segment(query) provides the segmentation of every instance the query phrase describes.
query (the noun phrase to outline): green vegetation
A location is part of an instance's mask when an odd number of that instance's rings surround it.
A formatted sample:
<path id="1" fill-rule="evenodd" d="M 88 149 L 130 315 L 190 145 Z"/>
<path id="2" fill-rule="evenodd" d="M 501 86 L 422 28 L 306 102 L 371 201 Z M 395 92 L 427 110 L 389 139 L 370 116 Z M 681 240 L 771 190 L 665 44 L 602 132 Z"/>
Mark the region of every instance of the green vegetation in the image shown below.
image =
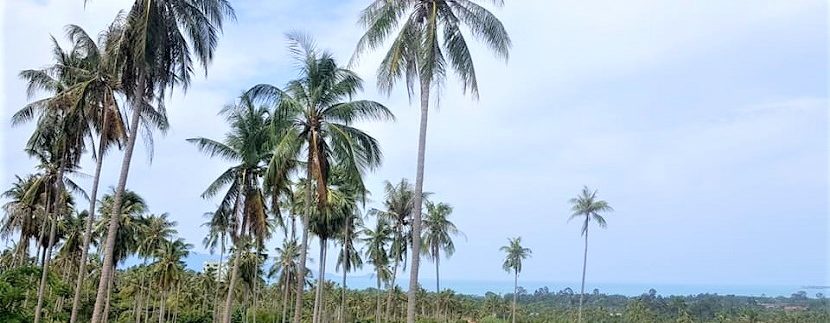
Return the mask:
<path id="1" fill-rule="evenodd" d="M 18 176 L 5 193 L 0 236 L 16 241 L 0 254 L 0 322 L 313 322 L 507 322 L 658 322 L 829 322 L 828 303 L 821 295 L 809 299 L 804 292 L 785 298 L 704 295 L 662 298 L 653 291 L 638 297 L 584 293 L 590 221 L 605 227 L 604 213 L 613 209 L 587 187 L 574 199 L 571 218 L 583 219 L 584 253 L 582 284 L 578 297 L 570 288 L 553 294 L 544 288 L 529 294 L 518 284 L 523 262 L 531 253 L 517 236 L 504 247 L 503 269 L 514 276 L 514 293 L 471 296 L 440 288 L 440 263 L 456 252 L 454 239 L 463 235 L 450 218 L 454 208 L 423 189 L 427 117 L 430 105 L 451 69 L 459 77 L 464 90 L 478 97 L 476 73 L 462 28 L 506 60 L 512 42 L 498 18 L 479 4 L 466 0 L 374 0 L 361 14 L 360 22 L 366 29 L 352 60 L 393 40 L 378 70 L 379 87 L 387 93 L 402 79 L 410 97 L 418 84 L 421 112 L 415 181 L 386 182 L 379 208 L 368 208 L 365 175 L 382 164 L 381 143 L 360 128 L 362 122 L 386 122 L 395 118 L 384 104 L 360 98 L 364 82 L 355 72 L 338 63 L 331 52 L 318 49 L 309 35 L 290 33 L 288 51 L 298 65 L 298 77 L 279 84 L 244 85 L 247 90 L 219 112 L 230 128 L 221 140 L 211 134 L 186 140 L 207 157 L 225 160 L 230 165 L 205 188 L 201 198 L 219 200 L 215 209 L 204 214 L 208 233 L 201 244 L 212 253 L 219 252 L 219 262 L 197 272 L 186 268 L 184 261 L 194 246 L 180 238 L 172 215 L 151 212 L 151 202 L 126 187 L 132 155 L 141 129 L 150 152 L 153 133 L 168 130 L 164 94 L 174 89 L 187 89 L 196 67 L 206 68 L 213 58 L 225 21 L 236 18 L 228 0 L 136 0 L 133 6 L 118 15 L 97 40 L 75 24 L 66 27 L 67 49 L 53 37 L 53 61 L 43 69 L 19 72 L 31 101 L 12 116 L 13 125 L 36 122 L 24 152 L 39 163 L 31 174 Z M 103 156 L 121 148 L 123 155 L 117 186 L 98 198 Z M 349 291 L 347 274 L 364 266 L 373 269 L 375 288 Z M 428 291 L 418 283 L 419 266 L 422 256 L 436 264 L 436 290 Z M 96 161 L 91 187 L 80 187 L 70 175 L 81 174 L 80 160 L 88 151 Z M 340 283 L 326 279 L 327 255 L 333 245 L 338 254 L 335 269 L 343 274 Z M 308 248 L 311 237 L 319 241 L 318 276 L 310 275 Z M 398 274 L 409 266 L 409 290 L 398 288 Z M 122 268 L 130 257 L 140 259 L 139 265 Z M 504 1 L 490 1 L 498 8 Z"/>

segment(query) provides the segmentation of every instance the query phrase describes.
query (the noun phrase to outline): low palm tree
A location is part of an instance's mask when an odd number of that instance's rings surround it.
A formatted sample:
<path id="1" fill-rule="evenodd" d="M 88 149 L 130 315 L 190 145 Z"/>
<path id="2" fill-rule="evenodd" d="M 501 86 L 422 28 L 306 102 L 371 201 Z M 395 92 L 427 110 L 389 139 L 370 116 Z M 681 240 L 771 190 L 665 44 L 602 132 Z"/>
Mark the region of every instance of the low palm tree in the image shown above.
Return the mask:
<path id="1" fill-rule="evenodd" d="M 585 280 L 587 263 L 588 235 L 589 222 L 593 219 L 601 228 L 605 228 L 607 224 L 605 219 L 601 213 L 611 212 L 613 209 L 606 201 L 598 199 L 596 190 L 590 190 L 586 185 L 577 197 L 569 200 L 572 206 L 571 209 L 572 212 L 569 219 L 580 218 L 584 217 L 581 233 L 584 238 L 584 251 L 583 266 L 579 307 L 578 321 L 582 323 L 582 314 L 585 291 Z"/>
<path id="2" fill-rule="evenodd" d="M 298 276 L 298 272 L 300 252 L 296 240 L 290 240 L 286 239 L 281 247 L 276 247 L 276 253 L 277 257 L 269 271 L 269 278 L 279 276 L 278 280 L 283 292 L 282 295 L 282 309 L 281 322 L 287 322 L 287 308 L 290 291 L 290 287 L 294 283 Z"/>
<path id="3" fill-rule="evenodd" d="M 341 322 L 346 322 L 346 311 L 347 277 L 347 273 L 357 269 L 362 269 L 363 261 L 360 255 L 356 250 L 355 246 L 358 234 L 357 229 L 362 226 L 362 219 L 358 211 L 347 213 L 342 228 L 342 233 L 340 239 L 342 246 L 341 252 L 338 255 L 336 270 L 342 270 L 343 274 L 342 281 L 342 289 L 340 309 L 340 314 Z"/>
<path id="4" fill-rule="evenodd" d="M 407 93 L 411 96 L 418 81 L 420 97 L 420 120 L 415 187 L 415 204 L 420 206 L 423 192 L 426 134 L 431 88 L 440 86 L 446 78 L 447 70 L 454 70 L 459 77 L 464 93 L 468 88 L 477 99 L 478 87 L 472 56 L 461 28 L 465 27 L 473 36 L 482 41 L 498 56 L 507 59 L 511 41 L 501 21 L 488 10 L 471 0 L 375 0 L 361 13 L 360 22 L 367 30 L 358 43 L 353 61 L 364 51 L 384 46 L 389 38 L 394 38 L 378 70 L 378 84 L 381 90 L 388 93 L 400 79 L 405 81 Z M 413 212 L 413 249 L 407 306 L 407 323 L 415 323 L 416 305 L 416 293 L 419 288 L 418 279 L 420 255 L 421 219 L 421 208 Z M 502 0 L 493 0 L 496 6 L 504 5 Z"/>
<path id="5" fill-rule="evenodd" d="M 443 251 L 448 259 L 454 254 L 455 249 L 452 237 L 458 235 L 464 235 L 457 228 L 448 218 L 453 210 L 451 205 L 444 203 L 434 203 L 428 200 L 426 203 L 427 215 L 424 221 L 424 230 L 422 239 L 423 243 L 423 254 L 428 256 L 435 262 L 436 276 L 436 293 L 440 293 L 440 277 L 439 272 L 440 252 Z"/>
<path id="6" fill-rule="evenodd" d="M 184 271 L 184 265 L 183 258 L 187 257 L 192 246 L 181 239 L 173 241 L 162 241 L 155 252 L 157 256 L 157 261 L 153 263 L 151 269 L 156 280 L 161 293 L 160 298 L 159 319 L 159 323 L 165 322 L 165 305 L 167 302 L 170 291 L 182 283 L 182 278 Z"/>
<path id="7" fill-rule="evenodd" d="M 389 268 L 389 257 L 387 248 L 392 241 L 393 231 L 385 218 L 379 217 L 376 221 L 374 229 L 364 228 L 360 234 L 364 237 L 361 239 L 365 246 L 364 253 L 368 263 L 373 265 L 375 273 L 377 285 L 377 304 L 375 318 L 375 322 L 381 322 L 381 304 L 382 292 L 381 283 L 389 281 L 392 274 Z"/>
<path id="8" fill-rule="evenodd" d="M 522 262 L 530 256 L 532 252 L 530 248 L 524 248 L 521 244 L 521 237 L 509 239 L 508 238 L 509 244 L 501 247 L 500 250 L 506 253 L 505 259 L 502 266 L 505 271 L 514 273 L 514 286 L 512 310 L 511 314 L 512 322 L 516 323 L 516 307 L 518 291 L 518 276 L 522 269 Z"/>

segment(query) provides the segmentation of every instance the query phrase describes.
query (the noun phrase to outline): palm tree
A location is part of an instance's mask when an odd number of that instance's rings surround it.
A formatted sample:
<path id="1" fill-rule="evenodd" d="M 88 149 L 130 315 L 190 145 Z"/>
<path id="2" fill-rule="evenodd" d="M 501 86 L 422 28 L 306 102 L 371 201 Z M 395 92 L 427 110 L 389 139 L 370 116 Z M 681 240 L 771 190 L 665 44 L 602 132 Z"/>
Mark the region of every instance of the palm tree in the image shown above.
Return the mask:
<path id="1" fill-rule="evenodd" d="M 124 25 L 123 16 L 119 15 L 115 20 L 100 36 L 97 44 L 80 26 L 70 25 L 66 27 L 67 35 L 74 45 L 74 50 L 82 53 L 84 63 L 74 69 L 78 81 L 66 90 L 76 96 L 76 105 L 82 107 L 89 129 L 99 134 L 97 153 L 93 148 L 93 158 L 97 161 L 91 191 L 89 215 L 86 219 L 80 262 L 76 283 L 70 322 L 76 323 L 83 281 L 86 274 L 86 264 L 96 209 L 97 195 L 104 155 L 111 146 L 126 141 L 126 130 L 116 96 L 121 90 L 116 54 Z M 96 146 L 90 137 L 91 145 Z"/>
<path id="2" fill-rule="evenodd" d="M 452 236 L 462 234 L 448 218 L 454 209 L 449 204 L 443 203 L 433 203 L 428 200 L 426 204 L 427 212 L 427 216 L 424 220 L 423 247 L 423 254 L 427 255 L 435 262 L 436 270 L 436 293 L 440 293 L 440 277 L 439 272 L 440 252 L 443 250 L 447 258 L 451 257 L 455 250 L 454 244 L 452 240 Z"/>
<path id="3" fill-rule="evenodd" d="M 500 250 L 506 253 L 505 259 L 502 266 L 504 270 L 508 272 L 513 271 L 514 275 L 514 286 L 512 310 L 512 322 L 516 323 L 516 306 L 518 291 L 518 275 L 522 269 L 522 261 L 530 256 L 532 252 L 529 248 L 525 248 L 521 246 L 521 237 L 509 239 L 508 238 L 509 244 L 501 247 Z"/>
<path id="4" fill-rule="evenodd" d="M 165 319 L 165 305 L 168 299 L 169 292 L 181 283 L 184 270 L 184 262 L 181 260 L 187 256 L 192 246 L 181 239 L 173 241 L 162 241 L 154 253 L 158 255 L 158 259 L 152 266 L 152 270 L 158 282 L 158 286 L 161 290 L 159 314 L 159 322 L 162 323 Z"/>
<path id="5" fill-rule="evenodd" d="M 365 245 L 365 256 L 368 262 L 373 265 L 377 283 L 377 305 L 376 309 L 375 322 L 381 322 L 381 282 L 387 282 L 392 274 L 389 269 L 389 258 L 387 250 L 387 245 L 392 242 L 392 238 L 393 232 L 385 217 L 378 217 L 374 229 L 366 228 L 362 229 L 362 240 Z"/>
<path id="6" fill-rule="evenodd" d="M 415 193 L 413 186 L 404 177 L 396 185 L 388 181 L 384 182 L 384 210 L 372 209 L 370 213 L 379 218 L 385 218 L 392 226 L 393 239 L 391 243 L 389 254 L 393 262 L 391 273 L 391 285 L 395 287 L 399 264 L 406 256 L 410 245 L 412 241 L 412 232 L 411 227 L 412 221 L 412 217 L 415 207 Z M 387 295 L 385 317 L 388 319 L 392 306 L 393 289 L 390 288 Z M 428 197 L 431 193 L 425 192 L 421 194 L 423 198 Z"/>
<path id="7" fill-rule="evenodd" d="M 607 224 L 601 213 L 613 211 L 613 209 L 606 201 L 598 199 L 596 190 L 591 191 L 586 185 L 577 197 L 569 200 L 572 205 L 571 209 L 572 213 L 569 220 L 576 218 L 584 217 L 581 233 L 584 237 L 584 252 L 582 278 L 579 307 L 578 321 L 582 322 L 582 311 L 585 292 L 585 281 L 587 261 L 588 239 L 588 230 L 591 219 L 598 223 L 601 228 L 605 228 Z"/>
<path id="8" fill-rule="evenodd" d="M 193 66 L 193 57 L 207 70 L 207 66 L 212 60 L 223 21 L 227 17 L 234 18 L 234 12 L 227 0 L 136 0 L 127 16 L 124 31 L 118 46 L 118 58 L 121 83 L 133 109 L 129 127 L 129 133 L 113 204 L 113 214 L 107 231 L 102 272 L 99 283 L 91 323 L 100 323 L 113 259 L 113 250 L 121 212 L 122 201 L 139 127 L 139 121 L 149 117 L 149 112 L 154 110 L 149 103 L 155 100 L 160 115 L 164 115 L 164 101 L 166 89 L 178 86 L 186 89 L 190 82 Z"/>
<path id="9" fill-rule="evenodd" d="M 365 132 L 352 126 L 357 121 L 390 120 L 394 117 L 386 107 L 372 100 L 351 100 L 362 88 L 362 80 L 353 72 L 338 66 L 331 53 L 317 50 L 309 37 L 292 33 L 289 37 L 289 48 L 300 66 L 301 74 L 299 78 L 288 83 L 284 89 L 263 83 L 252 87 L 248 92 L 253 98 L 276 105 L 274 120 L 276 130 L 280 129 L 279 140 L 276 144 L 266 177 L 266 184 L 276 190 L 283 190 L 286 176 L 301 164 L 297 162 L 305 155 L 306 178 L 314 185 L 306 185 L 305 200 L 310 201 L 316 198 L 317 209 L 326 209 L 328 202 L 329 177 L 332 166 L 336 164 L 345 169 L 354 179 L 359 189 L 365 190 L 360 174 L 379 165 L 382 157 L 377 141 Z M 301 240 L 300 277 L 305 277 L 304 271 L 307 253 L 309 222 L 313 203 L 305 203 L 306 211 L 303 217 L 303 236 Z M 303 283 L 298 281 L 294 317 L 294 322 L 299 323 L 301 318 Z M 315 196 L 312 188 L 318 192 Z"/>
<path id="10" fill-rule="evenodd" d="M 186 141 L 196 144 L 200 151 L 207 153 L 211 157 L 220 157 L 235 163 L 210 184 L 202 195 L 203 198 L 209 198 L 219 194 L 220 190 L 227 187 L 219 206 L 213 215 L 211 222 L 219 231 L 230 227 L 231 236 L 238 250 L 242 248 L 242 243 L 252 237 L 256 237 L 259 246 L 269 234 L 265 195 L 261 183 L 261 178 L 265 171 L 273 143 L 270 112 L 264 107 L 255 105 L 248 95 L 242 95 L 237 104 L 227 106 L 219 112 L 225 115 L 231 129 L 223 142 L 205 138 L 191 138 Z M 229 322 L 239 263 L 239 251 L 233 261 L 223 316 L 223 322 Z"/>
<path id="11" fill-rule="evenodd" d="M 226 248 L 226 240 L 228 236 L 235 236 L 233 231 L 235 226 L 231 212 L 223 210 L 217 210 L 217 211 L 205 213 L 202 215 L 210 219 L 201 225 L 208 228 L 208 234 L 203 240 L 203 244 L 209 251 L 212 255 L 218 245 L 220 253 L 219 265 L 217 269 L 217 276 L 225 271 L 222 269 L 226 267 L 224 263 L 224 255 Z M 216 296 L 214 300 L 214 315 L 216 318 L 220 305 L 221 289 L 216 288 Z"/>
<path id="12" fill-rule="evenodd" d="M 474 37 L 483 41 L 499 56 L 507 59 L 511 41 L 501 22 L 489 11 L 472 0 L 375 0 L 361 13 L 360 22 L 366 28 L 366 32 L 358 42 L 353 61 L 357 60 L 360 54 L 368 49 L 375 49 L 384 45 L 394 30 L 399 30 L 378 70 L 378 85 L 382 91 L 389 93 L 399 79 L 405 79 L 408 95 L 413 95 L 416 78 L 419 82 L 421 113 L 415 191 L 415 204 L 420 206 L 423 181 L 427 120 L 431 88 L 440 86 L 444 81 L 448 67 L 457 73 L 465 93 L 468 88 L 474 96 L 478 97 L 478 85 L 473 61 L 464 34 L 460 31 L 463 24 Z M 414 323 L 420 252 L 421 210 L 417 208 L 413 215 L 413 248 L 407 308 L 407 323 Z M 492 0 L 497 7 L 503 5 L 503 0 Z"/>
<path id="13" fill-rule="evenodd" d="M 279 283 L 283 291 L 282 302 L 282 308 L 281 323 L 286 321 L 287 302 L 289 297 L 291 283 L 298 277 L 298 264 L 300 253 L 296 240 L 290 240 L 286 239 L 283 243 L 283 247 L 276 247 L 276 253 L 277 257 L 269 271 L 269 278 L 279 275 Z"/>
<path id="14" fill-rule="evenodd" d="M 28 255 L 28 247 L 30 240 L 36 238 L 39 231 L 40 224 L 44 222 L 46 204 L 45 195 L 41 190 L 45 188 L 43 181 L 43 176 L 39 174 L 31 174 L 24 177 L 15 176 L 16 180 L 10 189 L 3 193 L 2 197 L 11 200 L 3 205 L 4 216 L 0 230 L 0 236 L 6 238 L 15 232 L 19 232 L 19 237 L 16 250 L 12 262 L 12 268 L 16 263 L 19 257 L 25 259 Z"/>
<path id="15" fill-rule="evenodd" d="M 66 214 L 65 201 L 66 196 L 65 173 L 73 171 L 77 166 L 85 146 L 84 140 L 89 132 L 89 128 L 85 127 L 84 107 L 78 103 L 78 94 L 70 88 L 80 80 L 76 68 L 84 65 L 83 53 L 76 48 L 66 52 L 52 36 L 54 64 L 40 70 L 24 70 L 18 75 L 27 82 L 27 93 L 30 98 L 40 91 L 46 92 L 51 96 L 29 103 L 12 116 L 12 124 L 17 125 L 30 121 L 37 115 L 37 125 L 26 146 L 26 151 L 31 155 L 39 157 L 42 163 L 54 171 L 54 180 L 50 191 L 53 196 L 49 200 L 52 204 L 46 203 L 46 213 L 51 215 L 47 220 L 50 228 L 44 255 L 43 265 L 34 322 L 41 322 L 43 298 L 49 267 L 52 249 L 55 242 L 56 227 L 59 217 Z"/>
<path id="16" fill-rule="evenodd" d="M 342 228 L 342 235 L 341 237 L 342 249 L 338 256 L 336 269 L 343 269 L 342 291 L 340 315 L 342 323 L 346 321 L 346 298 L 347 286 L 346 281 L 348 272 L 362 268 L 363 261 L 360 255 L 356 250 L 355 246 L 357 229 L 362 226 L 362 221 L 358 211 L 356 211 L 346 214 Z"/>

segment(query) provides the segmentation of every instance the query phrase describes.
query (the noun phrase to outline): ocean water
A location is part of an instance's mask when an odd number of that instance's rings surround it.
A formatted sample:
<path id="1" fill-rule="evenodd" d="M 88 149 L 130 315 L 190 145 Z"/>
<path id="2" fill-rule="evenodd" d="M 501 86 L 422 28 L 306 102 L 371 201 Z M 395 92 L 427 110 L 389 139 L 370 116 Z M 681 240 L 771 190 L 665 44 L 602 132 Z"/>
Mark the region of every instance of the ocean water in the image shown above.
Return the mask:
<path id="1" fill-rule="evenodd" d="M 631 296 L 636 296 L 648 293 L 649 289 L 655 289 L 659 295 L 693 295 L 709 293 L 710 294 L 752 296 L 788 296 L 799 291 L 805 291 L 810 297 L 820 292 L 826 294 L 830 289 L 805 288 L 804 286 L 782 285 L 733 285 L 679 284 L 648 284 L 626 283 L 600 283 L 586 282 L 586 292 L 590 293 L 597 288 L 601 293 Z M 458 293 L 472 295 L 483 295 L 489 292 L 504 294 L 513 292 L 513 281 L 492 281 L 458 280 L 448 279 L 441 281 L 441 289 L 451 288 Z M 528 281 L 524 282 L 520 280 L 519 285 L 531 294 L 537 289 L 545 287 L 552 293 L 569 288 L 578 294 L 580 286 L 580 282 L 556 282 Z M 373 277 L 360 276 L 351 278 L 348 283 L 351 288 L 365 288 L 374 287 L 376 283 Z M 421 279 L 421 284 L 426 290 L 435 291 L 435 279 Z M 405 289 L 408 285 L 406 281 L 397 284 Z"/>
<path id="2" fill-rule="evenodd" d="M 770 284 L 766 285 L 714 284 L 666 284 L 597 282 L 587 281 L 585 289 L 589 293 L 596 289 L 605 294 L 616 294 L 628 296 L 636 296 L 648 293 L 649 289 L 655 289 L 659 295 L 667 296 L 672 295 L 690 295 L 707 294 L 754 296 L 789 296 L 799 291 L 805 291 L 809 297 L 813 297 L 817 293 L 830 294 L 830 288 L 810 288 L 798 285 L 778 285 Z M 449 279 L 441 279 L 441 289 L 451 289 L 460 294 L 475 295 L 484 295 L 488 292 L 499 294 L 513 293 L 513 280 L 497 281 Z M 538 289 L 546 286 L 551 294 L 569 287 L 578 294 L 580 286 L 580 282 L 534 281 L 525 281 L 519 280 L 519 285 L 531 294 Z M 377 285 L 373 275 L 349 275 L 347 283 L 348 287 L 358 289 L 373 288 Z M 193 253 L 185 260 L 188 268 L 197 271 L 201 271 L 205 262 L 218 260 L 218 255 L 209 255 L 197 253 Z M 435 291 L 435 280 L 428 277 L 421 277 L 421 286 L 430 291 Z M 406 290 L 408 286 L 408 273 L 398 277 L 397 285 Z M 118 267 L 124 268 L 142 263 L 139 259 L 132 257 Z M 339 284 L 342 278 L 341 274 L 326 272 L 326 278 Z M 265 263 L 264 268 L 270 268 L 270 261 Z M 311 273 L 316 276 L 316 270 Z"/>

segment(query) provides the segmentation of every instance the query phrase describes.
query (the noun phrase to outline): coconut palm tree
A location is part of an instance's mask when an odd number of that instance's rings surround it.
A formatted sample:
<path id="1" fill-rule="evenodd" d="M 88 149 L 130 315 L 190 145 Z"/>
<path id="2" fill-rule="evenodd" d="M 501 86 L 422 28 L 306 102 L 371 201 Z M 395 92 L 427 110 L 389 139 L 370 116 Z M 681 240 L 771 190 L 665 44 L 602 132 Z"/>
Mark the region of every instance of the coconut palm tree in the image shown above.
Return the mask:
<path id="1" fill-rule="evenodd" d="M 270 235 L 267 213 L 267 204 L 261 178 L 265 172 L 273 143 L 273 131 L 271 127 L 271 114 L 264 106 L 256 106 L 249 96 L 243 94 L 236 104 L 226 106 L 221 111 L 230 125 L 231 129 L 223 142 L 201 137 L 186 140 L 195 144 L 201 151 L 206 153 L 211 157 L 219 157 L 235 163 L 210 184 L 202 195 L 203 198 L 212 198 L 227 186 L 219 206 L 212 216 L 211 226 L 215 226 L 216 230 L 226 230 L 230 227 L 231 237 L 238 250 L 242 248 L 242 243 L 255 236 L 259 246 Z M 239 263 L 239 251 L 233 261 L 223 316 L 223 322 L 229 322 Z"/>
<path id="2" fill-rule="evenodd" d="M 421 111 L 417 165 L 415 185 L 415 204 L 420 206 L 423 183 L 427 120 L 431 88 L 440 86 L 445 79 L 447 70 L 454 70 L 458 76 L 464 92 L 468 89 L 477 99 L 478 87 L 474 65 L 464 34 L 461 30 L 463 25 L 475 38 L 483 41 L 497 56 L 507 59 L 511 41 L 504 27 L 497 17 L 473 0 L 375 0 L 361 13 L 360 22 L 367 30 L 358 43 L 352 61 L 356 61 L 362 52 L 383 46 L 388 38 L 393 37 L 393 41 L 378 70 L 378 86 L 383 91 L 390 92 L 400 78 L 405 80 L 407 92 L 411 97 L 418 80 Z M 407 323 L 414 323 L 420 252 L 421 210 L 417 208 L 413 214 L 413 248 L 407 308 Z M 492 0 L 497 7 L 503 5 L 503 0 Z M 394 30 L 398 31 L 397 36 L 391 36 Z"/>
<path id="3" fill-rule="evenodd" d="M 36 238 L 39 231 L 39 228 L 44 221 L 46 204 L 46 197 L 43 191 L 44 188 L 42 174 L 31 174 L 24 177 L 15 176 L 16 180 L 13 184 L 11 188 L 3 193 L 2 196 L 10 201 L 3 205 L 4 215 L 0 229 L 0 235 L 5 239 L 17 231 L 19 236 L 12 262 L 12 268 L 17 264 L 17 258 L 24 259 L 28 256 L 28 247 L 31 240 Z"/>
<path id="4" fill-rule="evenodd" d="M 203 216 L 208 218 L 209 220 L 201 225 L 208 228 L 208 234 L 203 240 L 203 244 L 212 255 L 218 245 L 220 250 L 220 257 L 217 275 L 225 272 L 224 256 L 226 248 L 227 237 L 234 236 L 235 223 L 233 223 L 232 211 L 222 210 L 204 213 Z M 217 313 L 221 307 L 219 303 L 221 295 L 221 289 L 216 289 L 216 296 L 214 300 L 214 316 L 218 317 Z"/>
<path id="5" fill-rule="evenodd" d="M 192 246 L 181 239 L 177 239 L 174 241 L 163 241 L 158 245 L 158 249 L 154 253 L 158 256 L 157 261 L 152 264 L 152 271 L 157 280 L 158 286 L 161 292 L 159 314 L 159 323 L 165 322 L 165 305 L 168 300 L 169 292 L 174 288 L 181 284 L 184 271 L 184 263 L 182 259 L 187 257 Z"/>
<path id="6" fill-rule="evenodd" d="M 569 219 L 580 218 L 584 217 L 581 233 L 584 238 L 584 255 L 579 308 L 578 321 L 582 323 L 582 311 L 585 292 L 585 281 L 587 261 L 588 239 L 588 234 L 589 222 L 593 219 L 601 228 L 605 228 L 607 224 L 605 219 L 601 214 L 613 211 L 613 209 L 606 201 L 598 199 L 597 194 L 597 190 L 591 190 L 585 185 L 578 196 L 569 200 L 572 206 L 571 209 L 572 212 Z"/>
<path id="7" fill-rule="evenodd" d="M 423 245 L 423 254 L 428 256 L 435 262 L 436 276 L 436 293 L 440 293 L 440 277 L 439 272 L 440 252 L 443 251 L 447 258 L 451 257 L 455 250 L 454 244 L 451 237 L 462 234 L 448 218 L 454 209 L 449 204 L 443 203 L 435 203 L 426 201 L 427 215 L 424 220 Z"/>
<path id="8" fill-rule="evenodd" d="M 501 247 L 500 250 L 506 253 L 505 259 L 502 266 L 505 271 L 514 273 L 514 286 L 512 310 L 511 314 L 512 322 L 516 323 L 516 306 L 518 291 L 518 276 L 522 269 L 522 261 L 530 256 L 532 252 L 529 248 L 524 248 L 521 244 L 521 237 L 509 239 L 508 238 L 509 244 Z"/>
<path id="9" fill-rule="evenodd" d="M 292 282 L 298 277 L 298 272 L 300 252 L 296 240 L 291 240 L 285 239 L 281 247 L 276 247 L 276 258 L 272 266 L 269 271 L 268 278 L 279 276 L 277 285 L 281 285 L 282 292 L 282 309 L 281 322 L 286 322 L 287 309 L 290 290 L 289 286 L 292 286 Z"/>
<path id="10" fill-rule="evenodd" d="M 389 268 L 389 259 L 387 246 L 393 241 L 393 232 L 385 217 L 378 217 L 376 221 L 374 229 L 367 228 L 363 228 L 361 232 L 362 240 L 365 246 L 364 253 L 368 263 L 373 265 L 375 273 L 377 285 L 377 298 L 375 322 L 381 322 L 381 302 L 382 294 L 381 283 L 390 281 L 392 274 Z"/>
<path id="11" fill-rule="evenodd" d="M 337 264 L 336 268 L 343 271 L 340 316 L 342 322 L 346 322 L 346 311 L 347 273 L 356 269 L 362 269 L 363 261 L 359 253 L 355 247 L 358 232 L 357 231 L 363 224 L 359 212 L 356 210 L 346 215 L 342 229 L 340 240 L 342 247 L 341 251 L 338 256 Z"/>
<path id="12" fill-rule="evenodd" d="M 85 148 L 85 139 L 89 132 L 89 128 L 85 127 L 84 107 L 78 104 L 78 93 L 70 91 L 70 87 L 80 80 L 75 68 L 84 64 L 82 53 L 75 48 L 66 52 L 52 36 L 54 64 L 43 69 L 21 71 L 19 75 L 27 84 L 27 93 L 30 98 L 40 92 L 46 92 L 48 96 L 28 104 L 12 115 L 12 125 L 18 125 L 32 120 L 37 116 L 36 127 L 26 145 L 26 150 L 30 155 L 38 157 L 46 168 L 53 170 L 54 178 L 53 187 L 49 190 L 53 196 L 49 200 L 52 204 L 46 203 L 46 213 L 50 215 L 47 220 L 50 228 L 46 246 L 34 322 L 40 322 L 42 315 L 43 296 L 50 264 L 52 248 L 55 242 L 56 227 L 60 216 L 66 215 L 65 200 L 68 195 L 65 184 L 65 173 L 70 172 L 77 168 L 81 155 Z"/>
<path id="13" fill-rule="evenodd" d="M 205 67 L 212 61 L 223 21 L 227 17 L 234 18 L 234 11 L 227 0 L 136 0 L 127 15 L 124 31 L 118 46 L 118 59 L 121 83 L 133 111 L 130 119 L 129 134 L 123 159 L 112 210 L 116 216 L 112 216 L 107 232 L 102 272 L 98 286 L 91 323 L 100 323 L 113 259 L 113 250 L 119 223 L 118 215 L 121 208 L 132 155 L 140 126 L 139 121 L 148 117 L 148 111 L 152 111 L 150 102 L 154 101 L 159 115 L 164 115 L 164 101 L 166 90 L 179 86 L 186 89 L 190 82 L 193 71 L 194 60 Z"/>
<path id="14" fill-rule="evenodd" d="M 393 236 L 390 247 L 389 254 L 393 262 L 391 273 L 391 285 L 395 287 L 398 270 L 400 263 L 405 260 L 410 245 L 412 241 L 412 232 L 411 227 L 412 221 L 412 217 L 415 207 L 415 191 L 412 185 L 404 177 L 396 185 L 388 181 L 384 182 L 384 210 L 374 209 L 370 210 L 371 214 L 377 217 L 386 219 L 391 225 Z M 393 289 L 389 289 L 387 296 L 385 317 L 388 319 L 392 307 Z M 431 193 L 424 192 L 421 197 L 427 198 Z"/>
<path id="15" fill-rule="evenodd" d="M 122 15 L 118 15 L 114 21 L 99 37 L 97 42 L 81 27 L 72 24 L 66 27 L 68 38 L 72 41 L 74 50 L 81 53 L 84 62 L 73 69 L 78 80 L 66 90 L 77 98 L 75 105 L 82 109 L 91 135 L 98 132 L 98 148 L 92 150 L 96 165 L 91 191 L 89 215 L 86 219 L 81 255 L 70 322 L 76 322 L 81 290 L 86 271 L 86 263 L 95 215 L 98 189 L 104 154 L 116 143 L 119 147 L 126 139 L 126 130 L 116 95 L 123 92 L 120 84 L 116 53 L 123 30 L 124 20 Z M 95 147 L 95 141 L 90 137 L 91 146 Z M 164 123 L 164 119 L 152 118 Z M 166 125 L 155 124 L 162 128 Z"/>
<path id="16" fill-rule="evenodd" d="M 360 190 L 365 190 L 360 174 L 379 165 L 382 157 L 378 142 L 365 132 L 352 126 L 356 121 L 391 120 L 394 116 L 385 106 L 371 100 L 351 100 L 362 88 L 362 81 L 354 72 L 338 66 L 331 53 L 317 50 L 310 37 L 292 33 L 289 37 L 289 49 L 300 66 L 301 74 L 299 78 L 291 81 L 282 89 L 272 85 L 262 84 L 252 87 L 248 92 L 253 98 L 275 105 L 274 126 L 280 131 L 266 179 L 275 190 L 283 188 L 286 176 L 302 164 L 297 161 L 305 157 L 306 178 L 314 185 L 306 185 L 305 200 L 310 201 L 316 198 L 316 203 L 305 203 L 306 211 L 302 218 L 303 230 L 300 249 L 301 277 L 305 276 L 304 272 L 307 253 L 309 222 L 313 205 L 322 210 L 326 209 L 328 202 L 329 179 L 332 166 L 337 164 L 355 178 L 355 183 Z M 299 323 L 301 319 L 303 284 L 298 280 L 294 319 L 294 323 Z"/>

